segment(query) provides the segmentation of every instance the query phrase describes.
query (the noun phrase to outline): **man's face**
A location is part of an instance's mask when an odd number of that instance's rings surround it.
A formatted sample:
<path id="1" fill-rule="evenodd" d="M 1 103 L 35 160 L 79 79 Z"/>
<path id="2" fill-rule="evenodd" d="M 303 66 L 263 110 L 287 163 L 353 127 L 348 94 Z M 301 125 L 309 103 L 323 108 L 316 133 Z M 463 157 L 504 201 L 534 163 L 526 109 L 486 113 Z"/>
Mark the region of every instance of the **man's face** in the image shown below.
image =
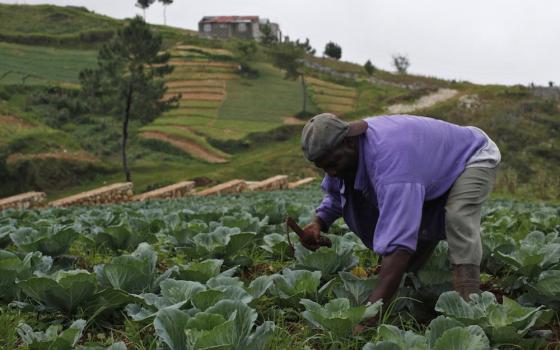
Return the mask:
<path id="1" fill-rule="evenodd" d="M 356 143 L 348 139 L 346 139 L 333 150 L 321 158 L 314 162 L 316 166 L 324 170 L 328 175 L 342 179 L 350 179 L 354 177 L 357 169 L 358 157 L 357 147 Z"/>

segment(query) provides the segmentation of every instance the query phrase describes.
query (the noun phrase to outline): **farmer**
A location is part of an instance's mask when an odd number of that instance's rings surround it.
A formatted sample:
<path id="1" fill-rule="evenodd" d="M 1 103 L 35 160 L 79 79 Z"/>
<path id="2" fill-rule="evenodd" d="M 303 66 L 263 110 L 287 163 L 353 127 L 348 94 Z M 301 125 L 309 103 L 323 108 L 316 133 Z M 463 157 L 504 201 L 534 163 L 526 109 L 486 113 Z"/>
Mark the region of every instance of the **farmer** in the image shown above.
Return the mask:
<path id="1" fill-rule="evenodd" d="M 305 157 L 326 172 L 322 185 L 325 195 L 312 222 L 305 227 L 301 244 L 310 249 L 318 249 L 320 231 L 326 232 L 336 219 L 343 217 L 347 225 L 366 245 L 383 257 L 377 286 L 367 298 L 373 303 L 382 298 L 386 305 L 395 294 L 405 272 L 418 270 L 429 257 L 440 239 L 447 239 L 450 261 L 453 267 L 453 288 L 464 298 L 479 291 L 482 250 L 480 232 L 481 207 L 492 190 L 501 156 L 496 144 L 480 129 L 473 127 L 463 127 L 432 118 L 406 115 L 378 116 L 348 123 L 331 114 L 322 113 L 309 120 L 302 131 L 301 146 Z"/>

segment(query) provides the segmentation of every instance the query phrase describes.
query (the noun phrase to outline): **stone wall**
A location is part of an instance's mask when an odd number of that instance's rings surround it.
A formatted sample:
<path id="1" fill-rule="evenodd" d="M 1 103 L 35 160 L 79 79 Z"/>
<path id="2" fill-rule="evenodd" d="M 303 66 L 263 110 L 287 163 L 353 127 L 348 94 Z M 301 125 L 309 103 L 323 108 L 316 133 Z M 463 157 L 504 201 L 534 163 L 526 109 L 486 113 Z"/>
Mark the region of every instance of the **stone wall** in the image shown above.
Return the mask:
<path id="1" fill-rule="evenodd" d="M 30 192 L 8 197 L 0 200 L 0 211 L 10 208 L 21 209 L 25 209 L 37 207 L 42 207 L 46 198 L 45 193 L 41 192 Z"/>
<path id="2" fill-rule="evenodd" d="M 305 185 L 306 185 L 316 180 L 312 177 L 306 177 L 308 178 L 301 179 L 297 181 L 289 183 L 288 188 L 291 189 Z"/>
<path id="3" fill-rule="evenodd" d="M 172 199 L 184 197 L 188 195 L 193 193 L 195 185 L 194 181 L 184 181 L 168 186 L 144 193 L 134 196 L 133 199 L 135 201 L 142 201 L 158 199 Z"/>
<path id="4" fill-rule="evenodd" d="M 288 188 L 288 175 L 279 175 L 266 179 L 262 181 L 248 183 L 248 189 L 252 191 L 262 191 L 279 190 Z"/>
<path id="5" fill-rule="evenodd" d="M 118 183 L 81 193 L 68 197 L 49 203 L 49 206 L 56 207 L 63 207 L 75 205 L 85 206 L 89 206 L 107 204 L 113 204 L 131 201 L 133 194 L 133 185 L 130 181 L 129 183 Z"/>
<path id="6" fill-rule="evenodd" d="M 239 193 L 244 191 L 247 187 L 246 182 L 242 180 L 236 179 L 237 180 L 232 180 L 228 182 L 221 184 L 215 186 L 196 193 L 196 195 L 202 196 L 213 195 L 219 195 L 233 193 Z"/>

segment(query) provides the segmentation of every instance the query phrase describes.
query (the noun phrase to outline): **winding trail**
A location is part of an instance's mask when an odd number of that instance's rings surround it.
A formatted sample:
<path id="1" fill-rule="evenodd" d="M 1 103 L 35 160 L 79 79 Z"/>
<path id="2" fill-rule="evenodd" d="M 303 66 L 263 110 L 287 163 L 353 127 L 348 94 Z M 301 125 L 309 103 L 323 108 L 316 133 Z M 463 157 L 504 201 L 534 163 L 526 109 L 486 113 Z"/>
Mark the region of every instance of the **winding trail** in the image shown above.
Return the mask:
<path id="1" fill-rule="evenodd" d="M 416 110 L 421 109 L 428 108 L 438 103 L 445 101 L 454 97 L 459 91 L 452 89 L 446 89 L 440 88 L 436 92 L 423 96 L 414 102 L 410 104 L 396 104 L 388 106 L 387 110 L 391 114 L 404 114 L 412 112 Z"/>

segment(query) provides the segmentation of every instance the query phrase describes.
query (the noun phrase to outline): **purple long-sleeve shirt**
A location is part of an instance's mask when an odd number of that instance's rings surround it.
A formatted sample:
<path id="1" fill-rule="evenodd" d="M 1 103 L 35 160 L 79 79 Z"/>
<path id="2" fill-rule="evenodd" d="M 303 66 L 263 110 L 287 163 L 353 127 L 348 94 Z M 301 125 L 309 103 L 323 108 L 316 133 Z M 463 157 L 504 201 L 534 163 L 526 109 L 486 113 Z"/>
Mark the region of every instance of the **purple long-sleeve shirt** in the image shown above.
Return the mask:
<path id="1" fill-rule="evenodd" d="M 326 195 L 315 213 L 328 226 L 342 216 L 350 229 L 360 237 L 365 244 L 381 255 L 388 255 L 398 248 L 414 252 L 419 238 L 423 207 L 426 202 L 444 195 L 463 171 L 468 160 L 486 141 L 485 136 L 475 130 L 431 118 L 403 115 L 367 117 L 368 128 L 365 134 L 359 136 L 359 157 L 357 170 L 353 185 L 326 174 L 321 186 Z"/>

